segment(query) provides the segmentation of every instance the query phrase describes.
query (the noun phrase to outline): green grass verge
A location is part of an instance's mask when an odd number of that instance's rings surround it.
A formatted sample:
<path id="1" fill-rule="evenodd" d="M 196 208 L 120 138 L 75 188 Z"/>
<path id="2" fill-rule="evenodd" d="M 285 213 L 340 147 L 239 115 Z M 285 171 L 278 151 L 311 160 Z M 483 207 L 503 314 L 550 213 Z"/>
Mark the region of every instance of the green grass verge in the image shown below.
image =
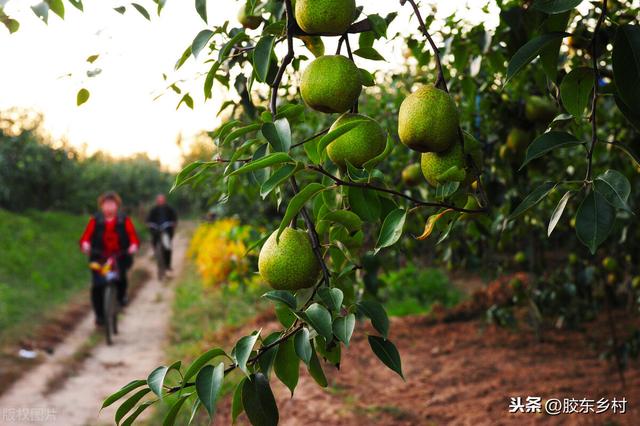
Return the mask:
<path id="1" fill-rule="evenodd" d="M 89 276 L 86 261 L 78 248 L 78 241 L 87 220 L 86 216 L 80 216 L 56 212 L 28 212 L 20 215 L 0 210 L 0 301 L 0 325 L 3 340 L 14 335 L 18 329 L 22 332 L 27 332 L 44 319 L 46 314 L 57 306 L 69 300 L 72 295 L 88 286 Z"/>
<path id="2" fill-rule="evenodd" d="M 166 354 L 167 364 L 180 359 L 185 368 L 201 354 L 215 347 L 221 347 L 228 353 L 232 350 L 234 329 L 243 325 L 268 308 L 270 304 L 261 297 L 268 289 L 251 286 L 247 288 L 222 286 L 215 288 L 208 288 L 203 285 L 192 265 L 188 265 L 187 269 L 176 285 L 171 322 L 170 342 Z M 174 399 L 169 397 L 159 404 L 147 423 L 149 425 L 161 424 Z M 195 395 L 184 404 L 176 424 L 188 424 Z M 222 391 L 222 396 L 232 392 L 242 376 L 234 373 L 227 376 Z M 199 407 L 199 414 L 191 424 L 195 425 L 209 425 L 208 417 L 203 407 Z"/>
<path id="3" fill-rule="evenodd" d="M 462 298 L 462 293 L 454 287 L 445 273 L 438 269 L 432 268 L 420 268 L 410 264 L 401 269 L 387 272 L 380 277 L 384 284 L 380 291 L 380 296 L 384 303 L 388 314 L 392 316 L 401 316 L 428 313 L 435 302 L 447 307 L 455 306 Z"/>

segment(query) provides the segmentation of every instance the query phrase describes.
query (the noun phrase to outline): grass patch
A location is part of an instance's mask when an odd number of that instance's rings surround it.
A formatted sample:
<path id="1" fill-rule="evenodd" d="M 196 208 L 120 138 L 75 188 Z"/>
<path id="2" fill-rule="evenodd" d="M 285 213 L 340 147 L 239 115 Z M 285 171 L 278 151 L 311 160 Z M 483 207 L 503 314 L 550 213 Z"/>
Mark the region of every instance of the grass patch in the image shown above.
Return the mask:
<path id="1" fill-rule="evenodd" d="M 188 265 L 176 285 L 170 329 L 170 342 L 166 352 L 167 364 L 180 359 L 185 369 L 197 357 L 211 348 L 220 347 L 230 352 L 237 336 L 238 329 L 269 309 L 270 304 L 261 297 L 268 289 L 253 285 L 246 287 L 224 285 L 216 287 L 208 287 L 204 286 L 193 265 Z M 148 421 L 149 425 L 161 424 L 174 398 L 168 397 L 165 403 L 161 403 Z M 232 392 L 242 376 L 238 374 L 230 374 L 225 379 L 221 397 Z M 195 396 L 184 404 L 176 424 L 187 424 Z M 193 421 L 192 425 L 209 425 L 209 418 L 202 406 L 198 415 Z M 216 364 L 222 360 L 215 360 Z"/>
<path id="2" fill-rule="evenodd" d="M 18 332 L 22 336 L 27 335 L 37 325 L 45 319 L 47 313 L 57 306 L 69 300 L 73 294 L 88 287 L 89 277 L 86 261 L 78 248 L 78 241 L 86 221 L 87 217 L 55 212 L 28 212 L 20 215 L 0 210 L 0 245 L 2 252 L 0 259 L 0 327 L 3 331 L 1 341 L 14 338 Z"/>
<path id="3" fill-rule="evenodd" d="M 434 303 L 438 303 L 448 307 L 453 306 L 461 300 L 462 294 L 452 284 L 445 273 L 438 269 L 432 268 L 419 268 L 411 263 L 404 268 L 384 273 L 380 278 L 385 284 L 380 291 L 380 296 L 384 303 L 388 314 L 392 316 L 402 316 L 414 314 L 423 314 L 429 312 Z"/>

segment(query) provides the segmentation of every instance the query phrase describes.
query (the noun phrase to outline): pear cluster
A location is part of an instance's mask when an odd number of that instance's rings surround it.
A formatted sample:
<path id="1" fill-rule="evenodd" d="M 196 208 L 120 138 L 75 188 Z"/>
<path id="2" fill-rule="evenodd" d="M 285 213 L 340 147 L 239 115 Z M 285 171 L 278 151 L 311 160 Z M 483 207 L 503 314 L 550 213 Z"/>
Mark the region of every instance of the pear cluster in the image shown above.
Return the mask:
<path id="1" fill-rule="evenodd" d="M 329 130 L 334 135 L 326 148 L 328 158 L 342 171 L 352 167 L 361 168 L 384 152 L 387 145 L 387 134 L 377 121 L 365 115 L 357 113 L 357 105 L 363 86 L 361 70 L 347 57 L 340 55 L 319 55 L 302 71 L 299 87 L 301 98 L 308 107 L 319 112 L 340 114 Z M 448 93 L 431 85 L 425 85 L 406 98 L 400 107 L 398 134 L 401 142 L 409 148 L 421 153 L 421 163 L 408 165 L 402 172 L 402 181 L 408 186 L 416 186 L 425 181 L 434 186 L 452 181 L 462 181 L 466 180 L 465 154 L 468 148 L 474 150 L 476 159 L 480 148 L 475 140 L 464 135 L 464 145 L 461 140 L 462 134 L 459 127 L 459 114 L 455 103 Z M 309 237 L 305 232 L 287 227 L 279 235 L 277 230 L 265 242 L 259 256 L 259 273 L 272 288 L 293 291 L 313 286 L 317 282 L 321 267 Z M 294 5 L 296 23 L 309 39 L 317 39 L 321 36 L 341 35 L 346 33 L 358 14 L 354 0 L 295 0 Z M 249 26 L 248 17 L 240 15 L 245 20 Z"/>

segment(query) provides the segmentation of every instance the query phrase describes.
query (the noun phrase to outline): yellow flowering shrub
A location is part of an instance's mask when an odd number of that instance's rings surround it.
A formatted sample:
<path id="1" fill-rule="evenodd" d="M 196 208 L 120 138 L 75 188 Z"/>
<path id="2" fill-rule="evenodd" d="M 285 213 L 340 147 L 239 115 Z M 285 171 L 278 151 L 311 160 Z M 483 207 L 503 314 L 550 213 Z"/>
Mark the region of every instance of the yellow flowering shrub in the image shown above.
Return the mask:
<path id="1" fill-rule="evenodd" d="M 245 257 L 250 231 L 249 227 L 240 225 L 238 219 L 226 218 L 207 223 L 200 224 L 194 234 L 190 243 L 189 254 L 194 260 L 198 270 L 205 284 L 211 286 L 216 286 L 229 281 L 230 277 L 242 280 L 250 273 L 251 260 Z"/>

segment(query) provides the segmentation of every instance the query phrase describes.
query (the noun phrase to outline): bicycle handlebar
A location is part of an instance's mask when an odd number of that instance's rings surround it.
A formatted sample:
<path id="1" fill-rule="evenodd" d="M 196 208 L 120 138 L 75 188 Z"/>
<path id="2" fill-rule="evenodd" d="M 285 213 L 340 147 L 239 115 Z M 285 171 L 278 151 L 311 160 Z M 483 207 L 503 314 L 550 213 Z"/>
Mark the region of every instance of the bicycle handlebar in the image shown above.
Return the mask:
<path id="1" fill-rule="evenodd" d="M 175 226 L 175 222 L 173 222 L 167 221 L 160 224 L 158 224 L 151 222 L 146 223 L 147 227 L 152 229 L 154 230 L 158 230 L 162 231 L 164 230 Z"/>

